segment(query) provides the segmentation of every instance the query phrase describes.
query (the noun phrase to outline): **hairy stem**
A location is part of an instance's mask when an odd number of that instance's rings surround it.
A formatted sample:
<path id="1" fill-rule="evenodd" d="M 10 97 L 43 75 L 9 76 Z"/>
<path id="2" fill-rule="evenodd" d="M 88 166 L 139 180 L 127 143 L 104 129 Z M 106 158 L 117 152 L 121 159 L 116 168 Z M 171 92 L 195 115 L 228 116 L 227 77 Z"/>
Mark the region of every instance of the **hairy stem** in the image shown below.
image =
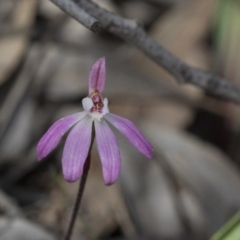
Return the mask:
<path id="1" fill-rule="evenodd" d="M 72 235 L 73 230 L 76 220 L 79 209 L 81 204 L 84 191 L 90 167 L 91 159 L 91 152 L 93 143 L 95 136 L 94 125 L 92 129 L 92 137 L 91 144 L 89 150 L 88 155 L 85 162 L 82 176 L 80 182 L 78 191 L 74 207 L 70 222 L 65 236 L 64 240 L 70 240 Z"/>

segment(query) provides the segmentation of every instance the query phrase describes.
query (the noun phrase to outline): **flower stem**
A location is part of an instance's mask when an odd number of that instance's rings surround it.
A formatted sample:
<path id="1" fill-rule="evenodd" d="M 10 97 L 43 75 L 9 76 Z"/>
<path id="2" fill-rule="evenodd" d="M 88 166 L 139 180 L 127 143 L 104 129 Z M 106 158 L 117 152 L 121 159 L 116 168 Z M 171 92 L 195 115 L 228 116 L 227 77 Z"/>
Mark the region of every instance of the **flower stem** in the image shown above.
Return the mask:
<path id="1" fill-rule="evenodd" d="M 93 126 L 92 132 L 92 136 L 91 143 L 87 157 L 84 165 L 83 172 L 80 182 L 76 199 L 73 211 L 69 225 L 65 236 L 64 240 L 70 240 L 75 223 L 78 212 L 79 209 L 81 204 L 84 191 L 90 167 L 91 157 L 91 151 L 95 135 L 94 127 Z"/>

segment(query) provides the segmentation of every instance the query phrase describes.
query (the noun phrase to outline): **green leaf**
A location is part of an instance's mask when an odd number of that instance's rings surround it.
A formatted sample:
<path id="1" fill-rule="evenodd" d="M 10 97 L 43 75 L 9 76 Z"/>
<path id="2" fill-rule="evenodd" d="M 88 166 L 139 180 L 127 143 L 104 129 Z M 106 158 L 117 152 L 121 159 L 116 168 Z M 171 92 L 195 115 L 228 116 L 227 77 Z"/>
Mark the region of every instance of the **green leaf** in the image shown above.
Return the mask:
<path id="1" fill-rule="evenodd" d="M 240 212 L 239 212 L 222 227 L 211 239 L 212 240 L 240 240 Z"/>

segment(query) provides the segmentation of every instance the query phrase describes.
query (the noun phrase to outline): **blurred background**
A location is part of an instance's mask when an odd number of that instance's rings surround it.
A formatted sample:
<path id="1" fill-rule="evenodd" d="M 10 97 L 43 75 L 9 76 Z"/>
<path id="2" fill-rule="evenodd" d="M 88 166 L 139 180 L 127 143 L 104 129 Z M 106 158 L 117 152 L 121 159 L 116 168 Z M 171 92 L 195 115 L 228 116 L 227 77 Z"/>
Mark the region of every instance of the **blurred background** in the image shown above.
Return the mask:
<path id="1" fill-rule="evenodd" d="M 104 186 L 101 167 L 98 154 L 94 145 L 92 163 L 83 201 L 72 240 L 152 240 L 207 240 L 232 217 L 240 209 L 240 112 L 238 106 L 213 98 L 202 90 L 190 85 L 178 85 L 170 75 L 129 44 L 103 30 L 99 33 L 95 34 L 86 29 L 57 8 L 48 0 L 0 0 L 0 240 L 46 240 L 61 239 L 68 225 L 79 183 L 69 184 L 63 181 L 61 169 L 61 158 L 64 142 L 42 162 L 37 163 L 36 146 L 39 139 L 56 119 L 82 110 L 81 100 L 88 94 L 88 75 L 93 63 L 101 56 L 106 56 L 107 70 L 107 77 L 104 95 L 110 102 L 110 111 L 132 120 L 143 131 L 154 147 L 154 159 L 150 161 L 139 153 L 117 132 L 122 158 L 122 167 L 121 176 L 117 183 L 110 187 Z M 181 59 L 189 64 L 222 76 L 240 87 L 240 27 L 240 0 L 97 0 L 98 4 L 125 17 L 138 21 L 153 38 Z"/>

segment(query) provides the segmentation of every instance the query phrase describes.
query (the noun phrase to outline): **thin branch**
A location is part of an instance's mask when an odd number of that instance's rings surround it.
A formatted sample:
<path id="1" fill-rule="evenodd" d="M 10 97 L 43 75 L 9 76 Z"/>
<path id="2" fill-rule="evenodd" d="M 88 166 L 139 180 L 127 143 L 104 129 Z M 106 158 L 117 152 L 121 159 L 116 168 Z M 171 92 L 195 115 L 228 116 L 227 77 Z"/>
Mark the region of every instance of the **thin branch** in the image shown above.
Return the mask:
<path id="1" fill-rule="evenodd" d="M 83 25 L 90 30 L 94 32 L 98 32 L 100 29 L 100 24 L 97 20 L 82 9 L 78 7 L 76 7 L 76 5 L 73 1 L 59 0 L 49 0 L 52 2 L 65 12 Z"/>
<path id="2" fill-rule="evenodd" d="M 118 36 L 131 43 L 170 73 L 176 78 L 179 83 L 190 83 L 200 87 L 217 96 L 222 98 L 240 104 L 240 89 L 239 89 L 223 78 L 216 76 L 204 71 L 190 66 L 185 63 L 164 48 L 147 34 L 140 25 L 133 21 L 124 18 L 114 13 L 112 13 L 98 6 L 90 0 L 54 0 L 54 2 L 65 2 L 65 6 L 71 2 L 75 8 L 68 9 L 68 14 L 73 17 L 75 17 L 75 11 L 79 10 L 83 10 L 100 22 L 102 28 Z"/>

